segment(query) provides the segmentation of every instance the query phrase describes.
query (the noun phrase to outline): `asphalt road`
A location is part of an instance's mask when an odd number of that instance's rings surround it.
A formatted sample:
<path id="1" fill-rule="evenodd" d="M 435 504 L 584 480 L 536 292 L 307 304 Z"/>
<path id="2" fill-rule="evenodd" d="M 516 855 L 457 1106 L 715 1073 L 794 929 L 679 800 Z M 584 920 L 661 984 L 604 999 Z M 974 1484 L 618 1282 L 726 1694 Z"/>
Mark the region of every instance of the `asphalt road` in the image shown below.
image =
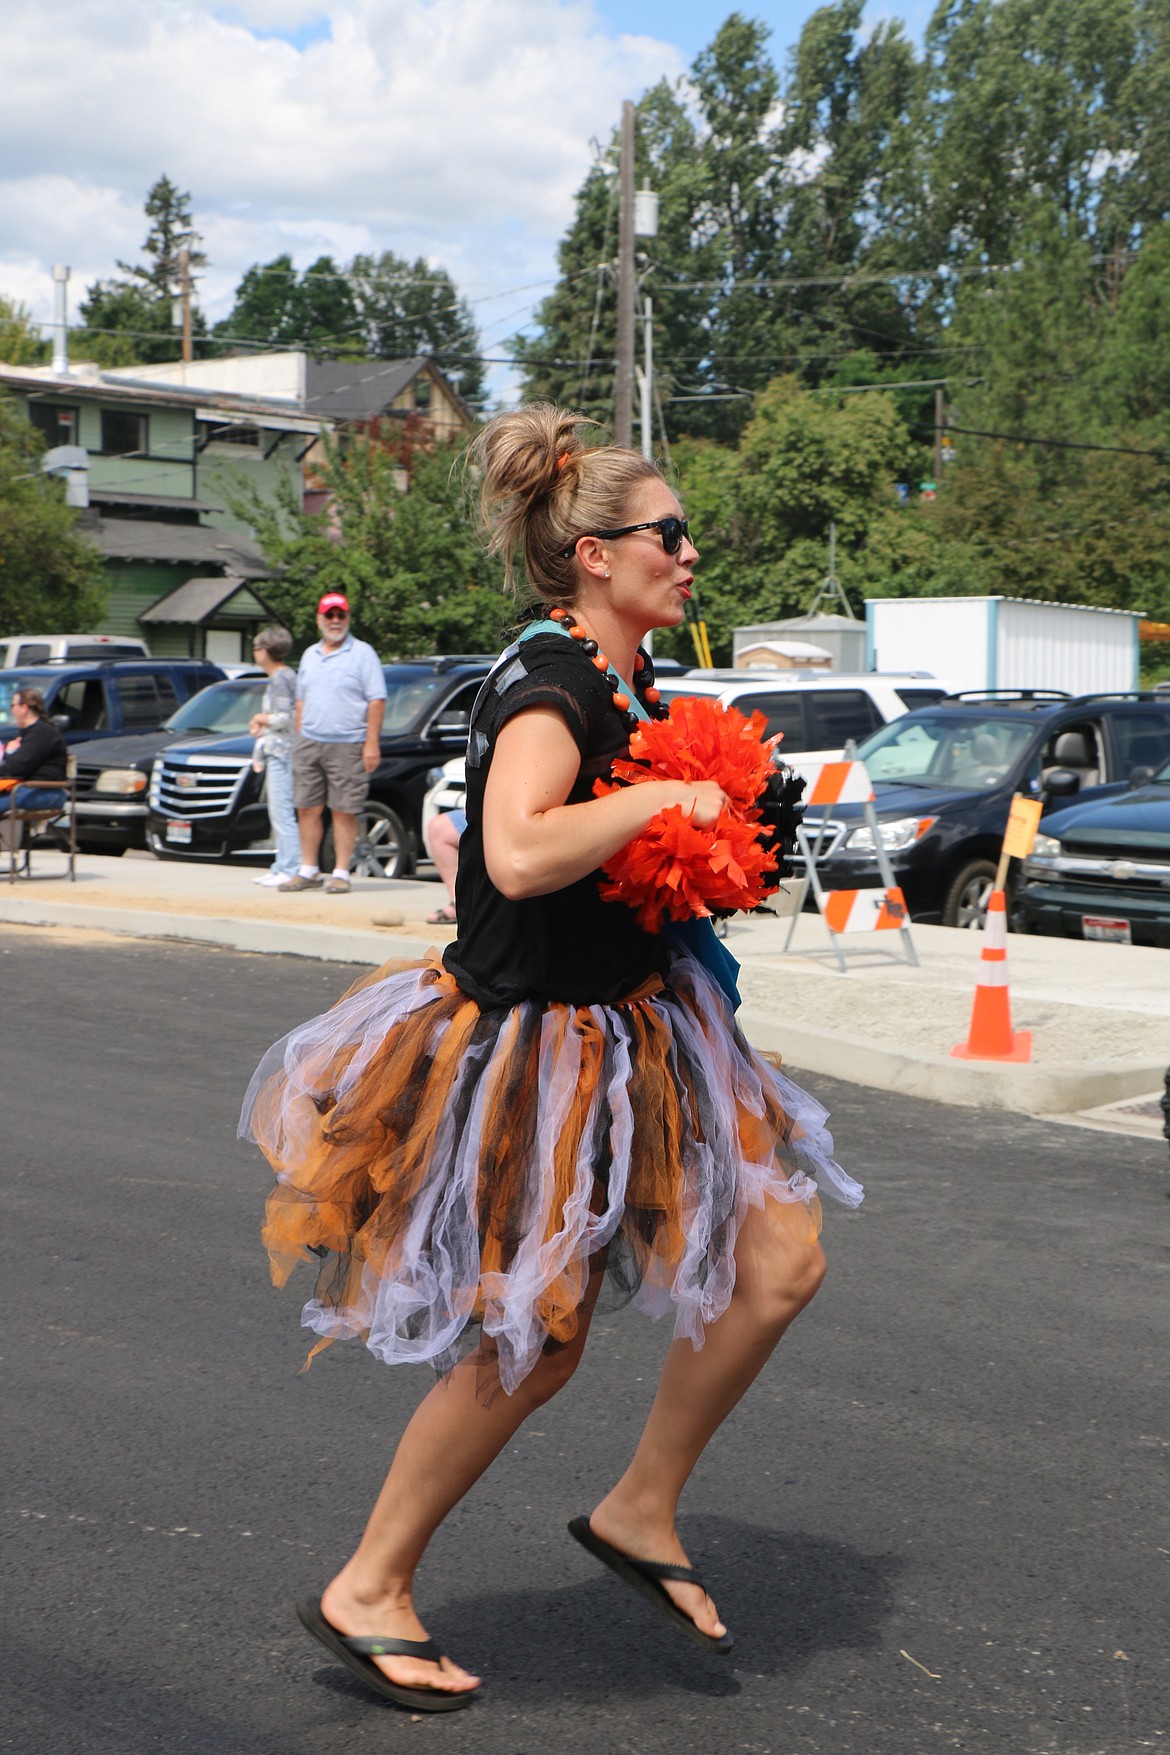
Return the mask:
<path id="1" fill-rule="evenodd" d="M 435 1540 L 419 1593 L 433 1633 L 488 1681 L 470 1712 L 417 1721 L 368 1697 L 297 1626 L 291 1604 L 321 1586 L 356 1536 L 399 1430 L 429 1376 L 387 1371 L 354 1345 L 331 1348 L 305 1376 L 296 1296 L 270 1289 L 256 1235 L 268 1169 L 233 1137 L 241 1090 L 266 1044 L 341 991 L 351 972 L 302 960 L 150 945 L 80 945 L 6 929 L 1 933 L 4 1282 L 4 1573 L 0 1748 L 31 1754 L 349 1755 L 410 1749 L 496 1755 L 608 1755 L 740 1751 L 763 1755 L 906 1755 L 958 1749 L 1032 1755 L 1112 1755 L 1169 1744 L 1170 1437 L 1167 1152 L 1155 1144 L 808 1081 L 833 1109 L 840 1156 L 870 1187 L 860 1214 L 828 1210 L 829 1280 L 699 1468 L 684 1504 L 684 1533 L 738 1639 L 730 1661 L 697 1652 L 570 1541 L 564 1523 L 594 1503 L 627 1456 L 650 1395 L 667 1332 L 630 1311 L 597 1320 L 586 1361 L 570 1389 L 534 1421 Z"/>

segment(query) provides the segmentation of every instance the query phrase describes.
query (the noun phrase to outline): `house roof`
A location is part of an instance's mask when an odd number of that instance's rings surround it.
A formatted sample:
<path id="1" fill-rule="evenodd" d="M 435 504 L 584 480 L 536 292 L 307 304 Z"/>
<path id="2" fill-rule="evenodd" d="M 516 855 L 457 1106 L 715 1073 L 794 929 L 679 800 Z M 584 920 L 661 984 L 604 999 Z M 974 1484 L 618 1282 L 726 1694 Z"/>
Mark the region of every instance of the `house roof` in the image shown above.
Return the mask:
<path id="1" fill-rule="evenodd" d="M 221 577 L 193 577 L 169 592 L 138 616 L 143 623 L 201 624 L 212 618 L 228 616 L 244 621 L 254 620 L 258 614 L 280 621 L 279 616 L 256 590 L 244 579 L 230 575 Z"/>
<path id="2" fill-rule="evenodd" d="M 423 356 L 409 359 L 393 360 L 318 361 L 308 358 L 305 365 L 305 407 L 307 412 L 340 421 L 369 420 L 383 413 L 399 394 L 430 363 Z"/>
<path id="3" fill-rule="evenodd" d="M 240 578 L 263 578 L 272 572 L 256 545 L 237 533 L 208 527 L 134 518 L 99 517 L 82 522 L 82 532 L 107 560 L 188 564 L 193 568 L 213 567 Z"/>

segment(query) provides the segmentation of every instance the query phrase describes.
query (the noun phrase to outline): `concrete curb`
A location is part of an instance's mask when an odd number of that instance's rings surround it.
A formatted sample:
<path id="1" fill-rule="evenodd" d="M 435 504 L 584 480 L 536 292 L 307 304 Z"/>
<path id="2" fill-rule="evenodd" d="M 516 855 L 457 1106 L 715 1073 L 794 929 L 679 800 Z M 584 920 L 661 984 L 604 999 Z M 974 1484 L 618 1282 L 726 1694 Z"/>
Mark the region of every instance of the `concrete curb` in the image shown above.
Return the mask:
<path id="1" fill-rule="evenodd" d="M 412 937 L 393 930 L 377 932 L 299 924 L 285 925 L 253 919 L 202 916 L 31 901 L 10 902 L 0 897 L 0 922 L 15 925 L 95 930 L 129 938 L 204 943 L 245 952 L 292 955 L 318 960 L 378 965 L 393 957 L 423 957 L 436 942 L 433 937 Z"/>
<path id="2" fill-rule="evenodd" d="M 740 1027 L 758 1049 L 780 1053 L 784 1066 L 959 1106 L 995 1109 L 1035 1115 L 1062 1115 L 1146 1094 L 1160 1084 L 1165 1070 L 1163 1061 L 1142 1059 L 1070 1063 L 1059 1067 L 963 1061 L 922 1051 L 904 1052 L 874 1039 L 824 1031 L 808 1025 L 783 1023 L 754 1007 L 744 1006 L 739 1013 Z"/>

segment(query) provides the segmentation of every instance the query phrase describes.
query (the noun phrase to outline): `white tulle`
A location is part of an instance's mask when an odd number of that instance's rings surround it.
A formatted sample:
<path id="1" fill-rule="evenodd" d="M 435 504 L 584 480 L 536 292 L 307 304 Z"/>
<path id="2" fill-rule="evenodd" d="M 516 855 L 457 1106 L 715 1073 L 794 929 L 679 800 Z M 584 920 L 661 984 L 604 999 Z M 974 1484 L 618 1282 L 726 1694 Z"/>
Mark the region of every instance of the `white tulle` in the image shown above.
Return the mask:
<path id="1" fill-rule="evenodd" d="M 550 1235 L 554 1153 L 578 1088 L 582 1036 L 546 1011 L 540 1028 L 538 1120 L 528 1174 L 529 1201 L 520 1243 L 507 1271 L 480 1275 L 477 1208 L 478 1166 L 483 1108 L 514 1041 L 507 1027 L 465 1049 L 431 1154 L 432 1174 L 395 1246 L 390 1270 L 367 1266 L 357 1300 L 341 1308 L 315 1298 L 304 1307 L 303 1323 L 325 1338 L 364 1332 L 370 1349 L 385 1363 L 454 1362 L 480 1286 L 484 1300 L 483 1330 L 497 1344 L 501 1385 L 510 1393 L 532 1368 L 547 1338 L 536 1311 L 540 1293 L 567 1272 L 577 1275 L 583 1291 L 590 1257 L 613 1239 L 622 1221 L 636 1120 L 629 1097 L 633 1036 L 628 1009 L 618 1006 L 593 1006 L 588 1013 L 608 1043 L 613 1071 L 595 1090 L 560 1227 Z M 670 1032 L 670 1064 L 680 1082 L 694 1088 L 705 1125 L 684 1140 L 679 1173 L 685 1247 L 671 1276 L 653 1255 L 636 1300 L 652 1315 L 674 1310 L 674 1332 L 701 1347 L 706 1327 L 726 1310 L 735 1283 L 735 1241 L 748 1210 L 766 1198 L 799 1203 L 820 1191 L 853 1208 L 864 1192 L 834 1161 L 825 1109 L 782 1074 L 755 1056 L 737 1034 L 723 996 L 697 962 L 679 952 L 666 989 L 645 1002 Z M 437 996 L 425 969 L 388 976 L 293 1032 L 270 1051 L 248 1087 L 239 1131 L 247 1136 L 254 1099 L 272 1074 L 283 1069 L 287 1082 L 280 1121 L 282 1162 L 295 1165 L 298 1145 L 320 1121 L 313 1097 L 322 1074 L 345 1044 L 357 1045 L 335 1094 L 340 1102 L 363 1076 L 389 1028 Z M 790 1132 L 765 1163 L 743 1156 L 735 1104 L 763 1118 L 768 1087 L 790 1121 Z M 591 1211 L 596 1175 L 589 1153 L 603 1103 L 609 1115 L 607 1197 L 602 1211 Z M 280 1178 L 295 1185 L 295 1168 Z"/>

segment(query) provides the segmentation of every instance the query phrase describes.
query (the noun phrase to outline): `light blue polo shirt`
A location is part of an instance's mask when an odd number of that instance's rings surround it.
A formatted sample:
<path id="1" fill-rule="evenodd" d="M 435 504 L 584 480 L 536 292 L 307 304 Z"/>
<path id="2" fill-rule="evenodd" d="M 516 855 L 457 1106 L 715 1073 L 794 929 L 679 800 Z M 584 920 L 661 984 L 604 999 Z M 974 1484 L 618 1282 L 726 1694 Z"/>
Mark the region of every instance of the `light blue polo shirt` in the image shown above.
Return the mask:
<path id="1" fill-rule="evenodd" d="M 387 689 L 382 667 L 373 647 L 348 633 L 344 641 L 327 655 L 322 641 L 309 648 L 301 658 L 297 679 L 297 700 L 304 702 L 301 735 L 316 742 L 359 743 L 365 742 L 368 704 L 375 699 L 386 699 Z"/>

